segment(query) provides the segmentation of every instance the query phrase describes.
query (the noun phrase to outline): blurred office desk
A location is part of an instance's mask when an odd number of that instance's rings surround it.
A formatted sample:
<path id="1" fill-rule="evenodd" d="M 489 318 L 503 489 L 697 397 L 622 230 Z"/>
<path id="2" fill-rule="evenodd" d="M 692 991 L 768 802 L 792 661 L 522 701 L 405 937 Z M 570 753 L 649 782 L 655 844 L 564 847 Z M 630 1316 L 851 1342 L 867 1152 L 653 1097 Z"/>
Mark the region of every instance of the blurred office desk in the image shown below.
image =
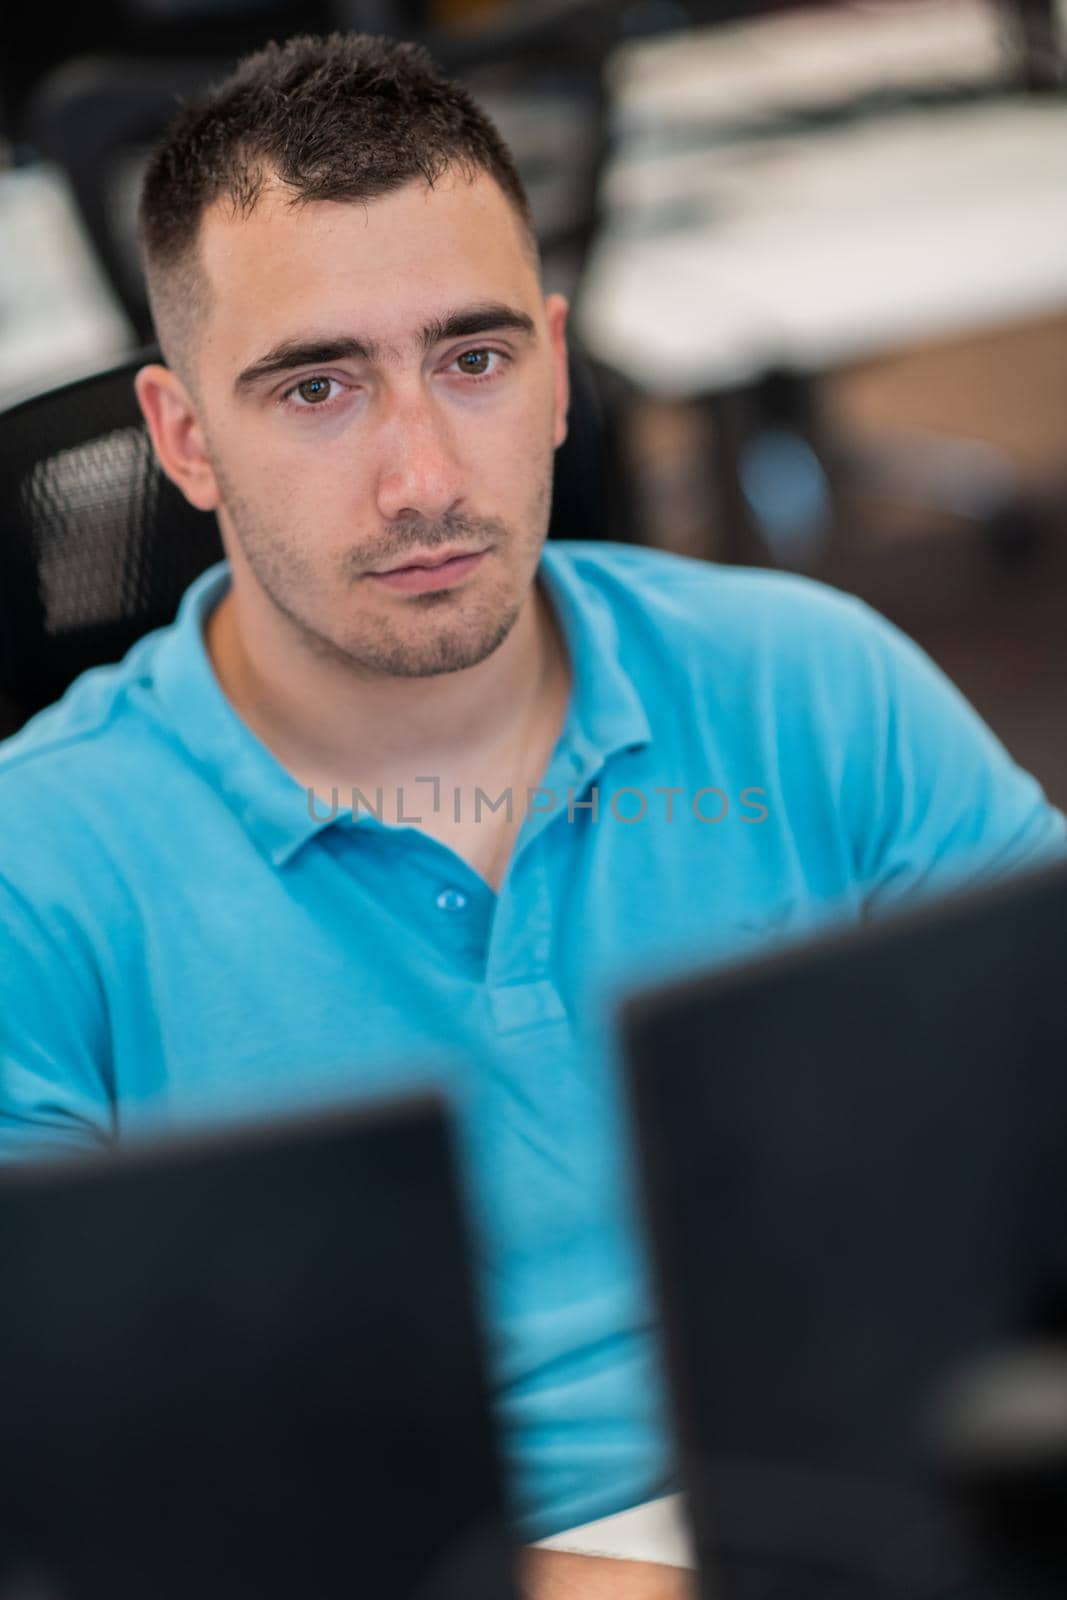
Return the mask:
<path id="1" fill-rule="evenodd" d="M 134 333 L 109 287 L 82 229 L 67 182 L 56 167 L 43 163 L 0 172 L 0 394 L 0 409 L 59 384 L 110 366 L 136 346 Z"/>
<path id="2" fill-rule="evenodd" d="M 1067 97 L 997 91 L 1011 76 L 995 5 L 902 2 L 895 7 L 815 12 L 715 28 L 624 48 L 615 64 L 616 157 L 605 179 L 606 224 L 583 285 L 575 320 L 591 351 L 654 393 L 678 396 L 703 394 L 751 382 L 772 367 L 815 372 L 921 339 L 1040 316 L 1067 306 Z"/>

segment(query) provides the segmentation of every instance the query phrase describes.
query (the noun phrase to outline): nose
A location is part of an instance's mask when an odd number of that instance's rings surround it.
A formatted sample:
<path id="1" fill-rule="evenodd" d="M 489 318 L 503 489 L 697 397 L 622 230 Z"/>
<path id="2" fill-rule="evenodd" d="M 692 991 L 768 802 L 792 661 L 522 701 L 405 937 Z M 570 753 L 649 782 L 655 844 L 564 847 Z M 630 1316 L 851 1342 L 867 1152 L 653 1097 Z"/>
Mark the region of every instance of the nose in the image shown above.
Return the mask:
<path id="1" fill-rule="evenodd" d="M 414 514 L 423 518 L 438 518 L 454 506 L 462 493 L 460 464 L 448 421 L 432 397 L 421 392 L 416 396 L 394 399 L 382 420 L 378 441 L 377 497 L 379 513 L 388 521 Z"/>

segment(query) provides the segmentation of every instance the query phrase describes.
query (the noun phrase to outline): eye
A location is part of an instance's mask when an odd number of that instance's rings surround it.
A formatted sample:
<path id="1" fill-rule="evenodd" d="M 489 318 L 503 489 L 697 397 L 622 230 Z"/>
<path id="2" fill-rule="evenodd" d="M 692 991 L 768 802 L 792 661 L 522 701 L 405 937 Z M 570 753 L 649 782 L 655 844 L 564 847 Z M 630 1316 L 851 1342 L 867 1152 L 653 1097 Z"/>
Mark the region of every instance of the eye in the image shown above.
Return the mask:
<path id="1" fill-rule="evenodd" d="M 284 404 L 291 404 L 296 409 L 313 409 L 326 407 L 336 397 L 331 392 L 331 386 L 340 387 L 337 380 L 323 375 L 313 375 L 300 381 L 283 392 L 279 400 Z"/>
<path id="2" fill-rule="evenodd" d="M 508 358 L 501 352 L 489 349 L 477 348 L 465 351 L 454 359 L 453 365 L 462 376 L 477 379 L 495 377 Z"/>

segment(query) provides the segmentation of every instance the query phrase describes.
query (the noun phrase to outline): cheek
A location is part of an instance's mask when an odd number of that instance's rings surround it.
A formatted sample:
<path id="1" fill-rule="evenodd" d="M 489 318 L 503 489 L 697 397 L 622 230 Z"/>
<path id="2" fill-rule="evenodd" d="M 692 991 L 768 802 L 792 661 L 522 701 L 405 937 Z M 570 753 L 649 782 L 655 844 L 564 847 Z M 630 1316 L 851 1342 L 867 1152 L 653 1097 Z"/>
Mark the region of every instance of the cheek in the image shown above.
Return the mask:
<path id="1" fill-rule="evenodd" d="M 554 452 L 555 410 L 553 395 L 547 385 L 539 385 L 512 404 L 502 405 L 473 422 L 470 432 L 472 457 L 481 463 L 489 479 L 498 482 L 505 480 L 514 485 L 541 477 Z"/>
<path id="2" fill-rule="evenodd" d="M 240 476 L 234 485 L 246 505 L 255 507 L 260 521 L 268 526 L 297 521 L 304 523 L 320 519 L 326 511 L 331 497 L 336 500 L 344 476 L 332 463 L 314 458 L 309 452 L 268 446 L 244 451 L 240 466 Z"/>

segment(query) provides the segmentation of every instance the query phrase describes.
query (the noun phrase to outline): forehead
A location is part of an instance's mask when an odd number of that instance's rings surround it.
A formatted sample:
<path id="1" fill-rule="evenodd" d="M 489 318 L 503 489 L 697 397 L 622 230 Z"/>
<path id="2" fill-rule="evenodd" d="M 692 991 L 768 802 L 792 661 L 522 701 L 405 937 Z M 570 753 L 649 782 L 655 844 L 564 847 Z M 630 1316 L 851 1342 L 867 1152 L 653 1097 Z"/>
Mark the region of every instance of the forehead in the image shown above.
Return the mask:
<path id="1" fill-rule="evenodd" d="M 315 202 L 293 205 L 291 193 L 279 185 L 267 186 L 247 218 L 218 202 L 205 213 L 200 236 L 200 260 L 208 285 L 207 343 L 212 360 L 240 362 L 249 348 L 263 346 L 265 336 L 298 334 L 311 326 L 352 327 L 396 348 L 411 344 L 418 330 L 439 307 L 495 299 L 522 306 L 536 316 L 540 305 L 538 277 L 515 209 L 491 176 L 480 173 L 471 182 L 462 174 L 447 173 L 432 187 L 419 179 L 390 194 L 367 202 Z"/>

